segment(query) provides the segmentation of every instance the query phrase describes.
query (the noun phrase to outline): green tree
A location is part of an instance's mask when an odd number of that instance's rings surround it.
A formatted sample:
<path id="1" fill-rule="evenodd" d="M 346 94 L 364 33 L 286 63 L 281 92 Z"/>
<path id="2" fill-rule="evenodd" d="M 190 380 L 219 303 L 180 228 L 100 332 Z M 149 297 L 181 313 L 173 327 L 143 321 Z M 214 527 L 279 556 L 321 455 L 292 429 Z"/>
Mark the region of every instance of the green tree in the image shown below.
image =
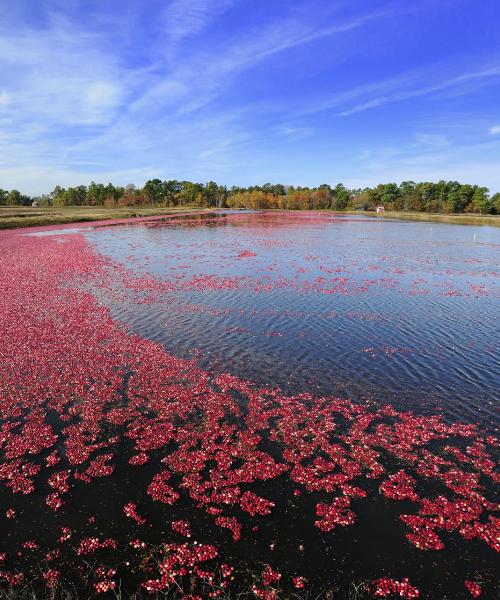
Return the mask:
<path id="1" fill-rule="evenodd" d="M 419 204 L 418 193 L 416 187 L 416 183 L 412 181 L 404 181 L 399 185 L 400 199 L 400 210 L 406 211 L 410 210 L 415 206 Z"/>
<path id="2" fill-rule="evenodd" d="M 491 197 L 490 201 L 492 210 L 495 214 L 500 214 L 500 193 L 496 193 Z"/>
<path id="3" fill-rule="evenodd" d="M 482 214 L 489 213 L 491 208 L 490 201 L 488 194 L 489 190 L 485 187 L 477 187 L 474 191 L 472 196 L 471 203 L 474 212 L 478 212 Z"/>
<path id="4" fill-rule="evenodd" d="M 168 180 L 163 182 L 163 185 L 166 203 L 170 206 L 175 206 L 178 202 L 178 195 L 182 189 L 182 184 L 176 180 Z"/>
<path id="5" fill-rule="evenodd" d="M 200 184 L 187 181 L 183 181 L 181 184 L 181 189 L 177 195 L 180 201 L 180 204 L 187 205 L 193 205 L 199 201 L 198 194 L 202 194 L 203 190 L 203 186 Z"/>
<path id="6" fill-rule="evenodd" d="M 209 181 L 204 187 L 203 191 L 203 195 L 206 201 L 206 205 L 209 207 L 218 207 L 219 190 L 219 186 L 213 181 Z"/>
<path id="7" fill-rule="evenodd" d="M 77 187 L 69 187 L 66 191 L 64 195 L 64 205 L 71 206 L 78 206 L 85 205 L 86 200 L 87 190 L 86 186 L 81 185 Z"/>
<path id="8" fill-rule="evenodd" d="M 449 211 L 454 213 L 463 212 L 466 207 L 471 203 L 473 195 L 475 190 L 471 185 L 465 184 L 454 188 L 448 195 L 448 207 Z"/>
<path id="9" fill-rule="evenodd" d="M 401 197 L 400 191 L 396 183 L 389 183 L 384 185 L 380 199 L 382 204 L 390 210 L 400 210 L 402 207 L 399 201 Z"/>
<path id="10" fill-rule="evenodd" d="M 22 204 L 22 196 L 21 194 L 18 190 L 14 189 L 7 194 L 6 199 L 6 204 L 9 206 L 19 205 Z"/>
<path id="11" fill-rule="evenodd" d="M 65 205 L 66 197 L 66 190 L 60 186 L 57 185 L 52 191 L 49 195 L 51 199 L 52 204 L 56 206 L 61 206 Z"/>
<path id="12" fill-rule="evenodd" d="M 436 193 L 437 191 L 434 184 L 430 182 L 421 182 L 416 185 L 416 193 L 411 201 L 407 201 L 407 210 L 420 212 L 423 211 L 431 211 L 435 203 Z"/>
<path id="13" fill-rule="evenodd" d="M 345 210 L 347 207 L 351 199 L 351 194 L 341 182 L 335 186 L 333 192 L 335 200 L 335 208 L 338 210 Z"/>
<path id="14" fill-rule="evenodd" d="M 143 189 L 151 204 L 155 205 L 162 201 L 165 195 L 164 185 L 162 181 L 158 178 L 154 179 L 148 180 L 145 184 Z"/>
<path id="15" fill-rule="evenodd" d="M 93 206 L 103 206 L 107 195 L 107 187 L 102 184 L 97 184 L 93 180 L 87 188 L 86 199 L 86 204 Z"/>

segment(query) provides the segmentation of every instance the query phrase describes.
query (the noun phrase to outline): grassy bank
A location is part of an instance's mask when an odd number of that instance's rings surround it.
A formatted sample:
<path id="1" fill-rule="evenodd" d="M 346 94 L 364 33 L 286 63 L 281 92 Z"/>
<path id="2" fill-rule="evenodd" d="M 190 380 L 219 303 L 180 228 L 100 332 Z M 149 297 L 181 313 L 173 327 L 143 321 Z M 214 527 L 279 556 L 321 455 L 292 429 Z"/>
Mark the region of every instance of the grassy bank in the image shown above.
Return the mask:
<path id="1" fill-rule="evenodd" d="M 355 212 L 352 214 L 363 214 L 369 216 L 376 216 L 380 218 L 386 218 L 417 221 L 431 222 L 470 225 L 487 225 L 500 227 L 500 215 L 489 215 L 473 214 L 469 213 L 465 214 L 447 214 L 427 213 L 405 212 L 387 212 L 383 213 L 363 212 Z"/>
<path id="2" fill-rule="evenodd" d="M 201 208 L 185 207 L 166 208 L 136 207 L 106 208 L 102 207 L 79 206 L 77 207 L 0 207 L 0 229 L 4 229 L 85 222 L 113 219 L 121 219 L 174 214 L 178 212 L 193 210 L 199 211 Z M 349 214 L 381 218 L 385 218 L 429 222 L 435 222 L 455 224 L 500 226 L 500 215 L 458 214 L 444 214 L 405 212 L 389 212 L 381 213 L 353 211 L 343 211 L 343 214 Z"/>
<path id="3" fill-rule="evenodd" d="M 129 218 L 173 214 L 180 211 L 195 210 L 188 207 L 165 208 L 133 207 L 112 208 L 96 207 L 79 207 L 44 207 L 40 208 L 30 207 L 0 207 L 0 229 L 74 223 L 113 219 L 125 219 Z"/>

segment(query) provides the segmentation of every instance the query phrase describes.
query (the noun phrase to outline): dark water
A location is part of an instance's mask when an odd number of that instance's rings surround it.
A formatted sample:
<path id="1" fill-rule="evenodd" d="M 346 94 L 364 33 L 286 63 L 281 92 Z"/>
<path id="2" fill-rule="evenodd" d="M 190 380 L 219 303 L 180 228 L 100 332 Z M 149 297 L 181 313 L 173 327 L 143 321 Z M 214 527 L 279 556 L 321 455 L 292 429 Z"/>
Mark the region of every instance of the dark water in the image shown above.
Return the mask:
<path id="1" fill-rule="evenodd" d="M 133 331 L 163 344 L 170 353 L 185 357 L 196 355 L 202 366 L 216 372 L 229 372 L 266 385 L 277 385 L 288 391 L 311 391 L 393 403 L 398 407 L 421 412 L 440 410 L 449 418 L 478 423 L 493 432 L 498 418 L 500 371 L 499 366 L 500 230 L 493 228 L 308 214 L 258 214 L 206 215 L 206 217 L 89 230 L 84 233 L 97 250 L 138 275 L 167 284 L 170 290 L 129 294 L 118 302 L 100 295 L 110 305 L 114 317 L 126 323 Z"/>

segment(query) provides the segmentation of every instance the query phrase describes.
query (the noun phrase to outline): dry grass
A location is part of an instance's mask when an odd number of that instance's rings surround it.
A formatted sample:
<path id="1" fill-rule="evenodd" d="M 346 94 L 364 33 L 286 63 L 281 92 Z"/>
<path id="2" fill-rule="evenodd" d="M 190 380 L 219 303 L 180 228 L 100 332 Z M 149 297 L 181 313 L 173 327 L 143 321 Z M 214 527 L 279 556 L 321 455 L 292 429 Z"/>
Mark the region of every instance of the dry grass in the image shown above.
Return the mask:
<path id="1" fill-rule="evenodd" d="M 60 585 L 53 589 L 39 588 L 29 584 L 23 587 L 0 589 L 0 600 L 78 600 L 84 597 L 88 600 L 96 600 L 103 596 L 90 589 L 86 591 L 72 587 L 65 587 Z M 319 593 L 290 593 L 284 594 L 277 591 L 276 600 L 367 600 L 373 596 L 365 594 L 362 584 L 353 584 L 348 591 L 343 594 L 331 591 Z M 130 595 L 123 593 L 120 588 L 107 592 L 104 597 L 116 600 L 180 600 L 185 597 L 184 591 L 173 587 L 166 591 L 146 594 L 138 593 Z M 233 592 L 229 590 L 220 590 L 219 600 L 252 600 L 257 597 L 251 592 Z M 212 591 L 217 591 L 214 587 Z"/>
<path id="2" fill-rule="evenodd" d="M 469 225 L 487 225 L 500 227 L 500 215 L 489 215 L 473 214 L 469 213 L 465 214 L 448 214 L 426 213 L 404 212 L 387 212 L 383 213 L 365 212 L 361 213 L 357 212 L 356 214 L 364 214 L 368 216 L 375 216 L 378 218 L 386 218 L 406 220 L 430 222 L 434 222 Z"/>
<path id="3" fill-rule="evenodd" d="M 169 208 L 131 207 L 115 208 L 93 207 L 0 207 L 0 229 L 49 225 L 96 221 L 110 219 L 124 219 L 136 217 L 164 215 L 174 214 L 179 211 L 200 210 L 192 207 L 181 207 Z M 445 214 L 402 212 L 388 212 L 382 213 L 351 211 L 345 211 L 345 213 L 374 217 L 429 222 L 435 222 L 455 224 L 500 226 L 500 215 L 456 214 Z"/>
<path id="4" fill-rule="evenodd" d="M 75 588 L 58 586 L 56 589 L 38 588 L 28 585 L 18 588 L 0 589 L 0 600 L 78 600 L 84 597 L 88 600 L 96 600 L 104 595 L 89 591 L 83 592 L 86 596 L 82 596 L 82 591 Z M 369 596 L 365 594 L 359 585 L 353 585 L 346 593 L 341 595 L 335 592 L 311 593 L 296 593 L 282 594 L 278 591 L 275 600 L 368 600 Z M 129 595 L 125 594 L 118 588 L 112 591 L 107 592 L 104 597 L 116 600 L 180 600 L 184 597 L 184 592 L 173 587 L 168 591 L 144 594 L 140 593 Z M 257 597 L 251 592 L 240 593 L 223 590 L 219 596 L 220 600 L 252 600 Z"/>
<path id="5" fill-rule="evenodd" d="M 97 207 L 82 207 L 0 207 L 0 229 L 7 229 L 14 228 L 85 222 L 113 219 L 124 219 L 136 217 L 163 215 L 173 214 L 180 211 L 195 210 L 190 208 L 182 207 L 169 208 L 161 207 L 154 208 L 136 207 L 111 208 Z"/>

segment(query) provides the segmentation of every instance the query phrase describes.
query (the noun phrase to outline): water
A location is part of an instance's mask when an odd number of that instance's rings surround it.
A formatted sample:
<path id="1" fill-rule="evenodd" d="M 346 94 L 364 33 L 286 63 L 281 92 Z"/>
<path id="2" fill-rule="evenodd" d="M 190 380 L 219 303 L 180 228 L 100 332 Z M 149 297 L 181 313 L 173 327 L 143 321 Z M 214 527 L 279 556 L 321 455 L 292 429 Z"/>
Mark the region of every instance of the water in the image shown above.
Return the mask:
<path id="1" fill-rule="evenodd" d="M 289 392 L 304 391 L 392 403 L 398 407 L 424 413 L 440 411 L 449 419 L 480 423 L 487 431 L 494 431 L 497 421 L 499 378 L 498 344 L 500 329 L 499 313 L 500 232 L 493 228 L 311 214 L 249 213 L 233 215 L 223 214 L 114 227 L 101 227 L 82 232 L 98 251 L 138 276 L 163 284 L 164 290 L 130 292 L 119 301 L 100 292 L 100 298 L 110 306 L 113 317 L 126 323 L 132 331 L 163 344 L 169 352 L 182 357 L 196 356 L 202 366 L 213 372 L 227 372 L 267 385 L 277 385 Z"/>

